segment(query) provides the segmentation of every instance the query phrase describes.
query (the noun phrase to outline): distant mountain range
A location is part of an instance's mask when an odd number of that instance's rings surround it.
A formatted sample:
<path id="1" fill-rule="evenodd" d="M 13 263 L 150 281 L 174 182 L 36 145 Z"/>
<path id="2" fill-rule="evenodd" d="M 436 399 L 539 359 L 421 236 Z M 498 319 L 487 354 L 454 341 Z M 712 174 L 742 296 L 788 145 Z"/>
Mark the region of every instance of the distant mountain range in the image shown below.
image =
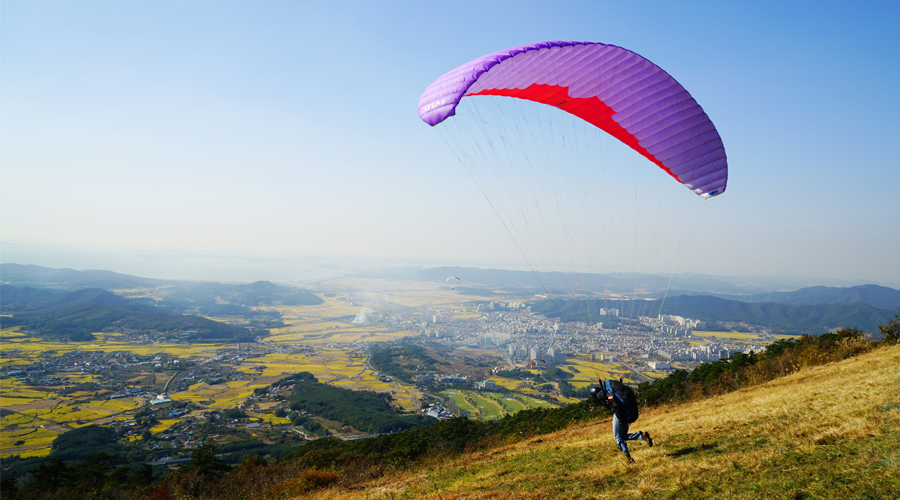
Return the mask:
<path id="1" fill-rule="evenodd" d="M 101 270 L 89 270 L 55 269 L 32 265 L 0 264 L 0 279 L 4 284 L 70 290 L 89 288 L 98 288 L 110 291 L 137 288 L 152 288 L 167 286 L 166 293 L 162 298 L 165 305 L 184 311 L 196 310 L 204 313 L 203 309 L 224 303 L 235 306 L 230 309 L 235 312 L 237 307 L 245 308 L 269 305 L 314 305 L 322 303 L 322 299 L 306 290 L 274 284 L 265 280 L 247 284 L 233 284 L 213 282 L 164 280 L 139 277 Z"/>
<path id="2" fill-rule="evenodd" d="M 87 270 L 79 271 L 67 268 L 61 269 L 50 268 L 34 265 L 23 265 L 11 263 L 2 263 L 0 267 L 0 281 L 6 284 L 50 287 L 66 289 L 95 288 L 101 288 L 106 290 L 149 287 L 153 287 L 173 283 L 172 281 L 138 277 L 104 270 Z"/>
<path id="3" fill-rule="evenodd" d="M 762 325 L 782 333 L 801 334 L 799 333 L 822 334 L 832 329 L 855 327 L 869 333 L 876 334 L 878 325 L 887 324 L 895 314 L 900 314 L 900 308 L 882 309 L 863 302 L 837 302 L 813 304 L 761 302 L 745 302 L 710 296 L 697 296 L 682 295 L 667 298 L 662 306 L 662 314 L 669 314 L 698 319 L 711 323 L 718 321 L 731 321 Z"/>
<path id="4" fill-rule="evenodd" d="M 643 273 L 550 273 L 451 266 L 432 268 L 401 267 L 359 272 L 354 276 L 370 278 L 443 282 L 450 276 L 459 277 L 462 282 L 456 286 L 456 290 L 466 290 L 480 294 L 495 292 L 498 287 L 507 292 L 528 293 L 548 292 L 557 295 L 588 290 L 599 292 L 621 293 L 627 295 L 637 294 L 649 297 L 655 296 L 689 294 L 715 295 L 737 300 L 747 300 L 751 297 L 787 290 L 798 289 L 814 284 L 811 279 L 740 276 L 715 276 L 686 273 L 667 275 Z M 861 286 L 862 282 L 847 282 L 851 286 Z"/>
<path id="5" fill-rule="evenodd" d="M 459 277 L 461 281 L 456 288 L 469 290 L 473 293 L 481 293 L 501 287 L 506 292 L 567 294 L 576 291 L 586 291 L 651 295 L 664 292 L 670 284 L 670 276 L 642 273 L 612 273 L 608 274 L 584 273 L 539 272 L 461 267 L 442 267 L 426 269 L 407 267 L 357 273 L 359 277 L 439 282 L 444 282 L 449 276 Z M 683 275 L 672 281 L 672 286 L 677 286 L 681 289 L 705 293 L 732 293 L 769 291 L 768 288 L 754 287 L 750 289 L 711 278 L 694 275 Z"/>
<path id="6" fill-rule="evenodd" d="M 707 323 L 709 328 L 716 329 L 716 321 L 744 322 L 767 327 L 776 333 L 789 334 L 806 334 L 819 335 L 838 328 L 858 328 L 865 332 L 878 336 L 877 326 L 887 324 L 895 314 L 900 314 L 900 309 L 880 309 L 864 303 L 798 304 L 781 304 L 769 302 L 753 303 L 701 295 L 680 295 L 660 300 L 633 300 L 579 299 L 573 298 L 536 301 L 532 303 L 532 311 L 551 317 L 561 317 L 565 321 L 606 322 L 615 323 L 617 318 L 600 315 L 601 309 L 618 308 L 621 317 L 656 316 L 661 313 L 701 320 Z"/>
<path id="7" fill-rule="evenodd" d="M 561 314 L 567 319 L 589 319 L 595 317 L 594 307 L 610 307 L 610 299 L 596 301 L 588 298 L 595 291 L 647 299 L 628 303 L 635 314 L 656 315 L 661 304 L 664 313 L 700 319 L 713 324 L 717 321 L 742 321 L 762 325 L 782 332 L 819 334 L 833 328 L 856 327 L 871 333 L 900 311 L 900 290 L 872 284 L 843 287 L 814 286 L 783 292 L 786 281 L 770 278 L 715 277 L 692 274 L 677 274 L 672 277 L 637 273 L 590 274 L 552 273 L 459 267 L 418 268 L 404 267 L 357 273 L 357 277 L 405 280 L 445 283 L 449 276 L 459 277 L 462 282 L 455 286 L 458 293 L 503 299 L 533 297 L 537 294 L 572 298 L 577 293 L 583 293 L 586 298 L 569 301 L 564 307 L 550 305 L 545 313 L 552 316 Z M 279 320 L 249 308 L 264 305 L 300 305 L 321 303 L 322 299 L 308 291 L 263 281 L 247 284 L 227 284 L 211 282 L 187 282 L 142 278 L 106 271 L 80 271 L 0 263 L 0 280 L 5 283 L 72 290 L 87 287 L 104 288 L 108 290 L 167 286 L 166 294 L 158 304 L 169 309 L 169 313 L 197 313 L 213 316 L 245 316 L 254 326 L 271 327 Z"/>
<path id="8" fill-rule="evenodd" d="M 176 314 L 142 300 L 127 299 L 100 288 L 90 288 L 73 291 L 46 290 L 8 285 L 0 285 L 0 312 L 7 316 L 0 317 L 0 327 L 20 326 L 45 338 L 75 341 L 87 341 L 95 339 L 93 332 L 112 331 L 123 329 L 152 334 L 161 338 L 169 337 L 188 342 L 254 342 L 255 335 L 246 328 L 214 321 L 199 316 Z"/>
<path id="9" fill-rule="evenodd" d="M 256 335 L 249 329 L 207 319 L 198 315 L 218 317 L 233 316 L 245 318 L 251 328 L 263 329 L 282 326 L 279 312 L 251 309 L 258 306 L 322 304 L 323 299 L 306 290 L 283 286 L 264 281 L 247 284 L 235 284 L 165 280 L 138 277 L 102 270 L 53 269 L 39 266 L 0 263 L 0 279 L 3 283 L 0 293 L 0 306 L 4 314 L 13 314 L 13 318 L 2 318 L 2 326 L 22 326 L 45 337 L 74 340 L 91 340 L 93 332 L 124 329 L 161 333 L 182 330 L 191 332 L 177 338 L 190 342 L 218 341 L 239 342 L 253 342 Z M 137 288 L 164 289 L 157 300 L 143 299 L 129 299 L 116 295 L 111 291 Z"/>
<path id="10" fill-rule="evenodd" d="M 881 309 L 900 309 L 900 291 L 891 288 L 870 284 L 845 288 L 820 286 L 803 288 L 792 292 L 777 292 L 752 295 L 742 300 L 749 302 L 770 302 L 784 304 L 811 305 L 816 304 L 844 304 L 863 303 Z"/>

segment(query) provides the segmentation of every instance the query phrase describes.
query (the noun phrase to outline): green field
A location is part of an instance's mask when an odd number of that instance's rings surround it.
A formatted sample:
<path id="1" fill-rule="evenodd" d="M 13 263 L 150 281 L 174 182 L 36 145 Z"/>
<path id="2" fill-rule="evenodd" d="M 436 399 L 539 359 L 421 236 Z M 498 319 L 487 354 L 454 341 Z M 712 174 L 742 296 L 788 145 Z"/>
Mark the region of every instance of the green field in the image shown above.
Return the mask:
<path id="1" fill-rule="evenodd" d="M 518 398 L 507 396 L 501 396 L 496 400 L 505 407 L 507 414 L 514 414 L 525 409 L 530 408 Z"/>
<path id="2" fill-rule="evenodd" d="M 481 420 L 490 420 L 498 418 L 504 414 L 503 407 L 490 396 L 484 396 L 475 392 L 470 392 L 470 399 L 478 409 Z"/>
<path id="3" fill-rule="evenodd" d="M 471 403 L 469 401 L 464 391 L 452 390 L 442 391 L 441 394 L 448 397 L 461 411 L 467 412 L 471 415 L 477 415 L 479 410 Z"/>
<path id="4" fill-rule="evenodd" d="M 514 414 L 525 409 L 542 408 L 551 408 L 559 406 L 539 399 L 516 393 L 505 393 L 486 391 L 479 391 L 455 389 L 448 389 L 440 393 L 452 400 L 460 410 L 468 412 L 471 417 L 483 420 L 492 420 L 505 415 Z"/>

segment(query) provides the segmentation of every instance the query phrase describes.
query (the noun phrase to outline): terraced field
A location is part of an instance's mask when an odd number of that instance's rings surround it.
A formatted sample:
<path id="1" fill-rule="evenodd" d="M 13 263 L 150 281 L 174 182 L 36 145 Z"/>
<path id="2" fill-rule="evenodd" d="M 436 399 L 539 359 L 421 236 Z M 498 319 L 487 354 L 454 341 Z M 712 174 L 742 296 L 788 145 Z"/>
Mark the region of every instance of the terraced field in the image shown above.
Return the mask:
<path id="1" fill-rule="evenodd" d="M 460 410 L 468 412 L 470 416 L 482 420 L 492 420 L 510 414 L 516 413 L 525 409 L 558 407 L 558 405 L 523 394 L 515 394 L 455 389 L 449 389 L 441 392 L 442 395 L 452 400 Z"/>

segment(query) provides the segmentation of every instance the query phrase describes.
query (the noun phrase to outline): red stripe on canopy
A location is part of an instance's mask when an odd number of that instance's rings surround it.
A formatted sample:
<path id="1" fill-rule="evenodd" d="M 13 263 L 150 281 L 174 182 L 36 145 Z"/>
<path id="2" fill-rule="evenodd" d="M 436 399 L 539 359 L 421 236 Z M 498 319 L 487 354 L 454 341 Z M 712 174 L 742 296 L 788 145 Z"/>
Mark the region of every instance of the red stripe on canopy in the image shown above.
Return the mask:
<path id="1" fill-rule="evenodd" d="M 542 84 L 532 84 L 524 89 L 486 89 L 476 93 L 465 94 L 465 96 L 482 95 L 505 96 L 528 100 L 556 107 L 585 120 L 612 135 L 654 163 L 678 181 L 682 182 L 676 175 L 659 160 L 640 145 L 638 139 L 615 121 L 611 118 L 616 112 L 597 97 L 593 96 L 588 98 L 574 98 L 569 96 L 568 87 L 562 86 Z"/>

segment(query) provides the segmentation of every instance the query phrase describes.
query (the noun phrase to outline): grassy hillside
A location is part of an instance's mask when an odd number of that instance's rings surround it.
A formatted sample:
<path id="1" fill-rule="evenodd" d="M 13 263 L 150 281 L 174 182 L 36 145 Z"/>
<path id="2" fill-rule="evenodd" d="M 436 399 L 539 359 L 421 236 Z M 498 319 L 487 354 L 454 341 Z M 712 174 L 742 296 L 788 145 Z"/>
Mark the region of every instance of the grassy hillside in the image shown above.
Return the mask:
<path id="1" fill-rule="evenodd" d="M 353 489 L 332 488 L 293 498 L 344 499 L 395 498 L 461 499 L 628 498 L 813 498 L 872 499 L 891 498 L 900 488 L 900 346 L 883 348 L 840 362 L 809 368 L 768 383 L 693 403 L 647 409 L 631 430 L 647 430 L 654 436 L 655 448 L 647 448 L 643 441 L 630 444 L 636 464 L 628 465 L 613 444 L 609 419 L 574 425 L 564 430 L 527 441 L 473 452 L 447 462 L 436 461 L 418 468 L 375 479 Z"/>

